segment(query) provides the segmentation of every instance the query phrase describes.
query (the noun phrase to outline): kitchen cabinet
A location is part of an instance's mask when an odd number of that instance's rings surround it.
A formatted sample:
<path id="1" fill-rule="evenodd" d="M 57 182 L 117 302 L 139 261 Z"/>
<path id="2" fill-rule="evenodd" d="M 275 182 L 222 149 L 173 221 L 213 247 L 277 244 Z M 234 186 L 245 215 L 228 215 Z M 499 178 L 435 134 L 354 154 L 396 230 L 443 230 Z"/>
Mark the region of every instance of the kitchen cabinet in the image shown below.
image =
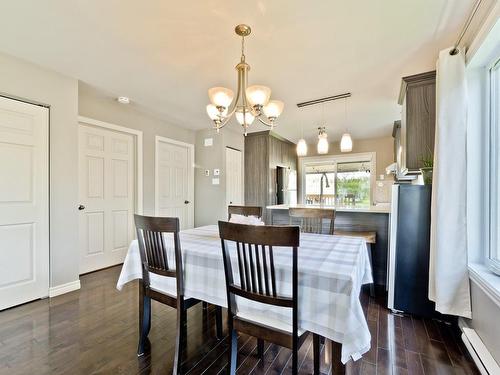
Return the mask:
<path id="1" fill-rule="evenodd" d="M 297 157 L 295 151 L 295 144 L 287 140 L 271 131 L 249 133 L 245 138 L 245 205 L 259 206 L 263 207 L 263 218 L 269 223 L 269 214 L 265 208 L 267 206 L 276 204 L 277 198 L 277 193 L 276 189 L 277 181 L 276 171 L 278 166 L 287 168 L 291 172 L 297 172 Z"/>
<path id="2" fill-rule="evenodd" d="M 400 144 L 403 153 L 401 168 L 406 168 L 410 171 L 417 171 L 422 165 L 421 159 L 430 155 L 434 149 L 434 145 L 436 114 L 436 72 L 432 71 L 402 78 L 401 89 L 398 102 L 402 107 L 402 114 L 400 132 Z"/>

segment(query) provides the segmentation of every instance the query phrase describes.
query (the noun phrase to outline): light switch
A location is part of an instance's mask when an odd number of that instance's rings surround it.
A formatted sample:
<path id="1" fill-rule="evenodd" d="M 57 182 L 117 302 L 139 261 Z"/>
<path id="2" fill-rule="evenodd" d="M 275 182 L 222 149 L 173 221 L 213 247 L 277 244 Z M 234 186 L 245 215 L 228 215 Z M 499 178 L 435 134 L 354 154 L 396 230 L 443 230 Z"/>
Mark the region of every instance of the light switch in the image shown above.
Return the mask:
<path id="1" fill-rule="evenodd" d="M 210 170 L 208 169 L 207 168 L 204 172 L 205 176 L 210 176 Z"/>
<path id="2" fill-rule="evenodd" d="M 213 172 L 214 176 L 219 176 L 220 174 L 220 170 L 218 169 L 214 169 Z"/>
<path id="3" fill-rule="evenodd" d="M 219 185 L 220 183 L 220 182 L 219 178 L 212 178 L 212 184 L 215 185 Z"/>
<path id="4" fill-rule="evenodd" d="M 205 138 L 204 141 L 204 146 L 206 147 L 213 146 L 213 138 Z"/>

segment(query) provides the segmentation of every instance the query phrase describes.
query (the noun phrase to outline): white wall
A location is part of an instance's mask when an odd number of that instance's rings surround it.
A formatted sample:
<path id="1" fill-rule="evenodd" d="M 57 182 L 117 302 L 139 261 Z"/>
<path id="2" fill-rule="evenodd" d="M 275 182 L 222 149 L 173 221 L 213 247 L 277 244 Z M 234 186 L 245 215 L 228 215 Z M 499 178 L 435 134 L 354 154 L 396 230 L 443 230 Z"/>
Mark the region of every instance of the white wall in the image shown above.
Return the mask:
<path id="1" fill-rule="evenodd" d="M 216 224 L 218 220 L 227 220 L 226 192 L 226 177 L 225 173 L 226 159 L 226 147 L 231 147 L 238 150 L 241 150 L 244 156 L 244 137 L 242 132 L 238 132 L 230 129 L 228 124 L 228 128 L 224 128 L 218 135 L 214 130 L 209 128 L 196 132 L 196 141 L 195 156 L 196 160 L 195 179 L 195 226 L 199 226 L 211 224 Z M 213 171 L 216 168 L 220 169 L 220 185 L 212 185 Z M 213 146 L 204 147 L 204 138 L 213 138 Z M 208 177 L 203 174 L 205 169 L 210 169 L 210 176 Z"/>
<path id="2" fill-rule="evenodd" d="M 49 143 L 50 151 L 50 286 L 52 287 L 78 280 L 79 261 L 78 244 L 78 215 L 77 206 L 78 192 L 77 119 L 78 83 L 76 79 L 70 78 L 0 53 L 0 92 L 6 96 L 16 97 L 50 106 L 50 139 Z"/>
<path id="3" fill-rule="evenodd" d="M 78 107 L 79 115 L 106 122 L 143 131 L 143 198 L 144 215 L 154 215 L 155 193 L 154 173 L 155 159 L 155 136 L 157 135 L 192 144 L 195 144 L 195 132 L 191 130 L 185 129 L 166 122 L 142 111 L 133 104 L 125 105 L 119 104 L 113 96 L 107 95 L 96 89 L 80 81 L 79 86 Z"/>

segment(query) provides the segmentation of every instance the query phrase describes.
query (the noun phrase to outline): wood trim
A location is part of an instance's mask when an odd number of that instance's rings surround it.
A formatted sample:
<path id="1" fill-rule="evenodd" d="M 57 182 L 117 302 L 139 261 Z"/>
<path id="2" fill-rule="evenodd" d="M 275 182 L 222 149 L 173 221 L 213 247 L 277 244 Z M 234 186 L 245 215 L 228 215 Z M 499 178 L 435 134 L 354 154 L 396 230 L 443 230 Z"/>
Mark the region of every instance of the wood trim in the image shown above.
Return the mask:
<path id="1" fill-rule="evenodd" d="M 78 122 L 84 124 L 90 125 L 107 129 L 129 134 L 134 135 L 136 143 L 135 157 L 136 165 L 135 169 L 136 175 L 136 197 L 135 202 L 137 214 L 143 214 L 143 140 L 143 133 L 142 131 L 122 126 L 82 116 L 78 116 Z"/>
<path id="2" fill-rule="evenodd" d="M 161 136 L 157 135 L 155 137 L 155 205 L 155 216 L 159 216 L 159 209 L 158 205 L 159 201 L 158 192 L 159 191 L 158 184 L 158 143 L 162 142 L 184 147 L 188 148 L 190 156 L 191 172 L 189 175 L 190 182 L 188 195 L 191 203 L 190 206 L 190 216 L 187 228 L 194 228 L 194 215 L 195 197 L 194 192 L 195 170 L 195 148 L 194 144 L 184 142 Z"/>
<path id="3" fill-rule="evenodd" d="M 407 90 L 408 86 L 415 84 L 419 84 L 421 82 L 429 80 L 436 80 L 436 70 L 413 75 L 404 77 L 402 78 L 401 83 L 400 90 L 398 98 L 398 104 L 403 105 Z"/>

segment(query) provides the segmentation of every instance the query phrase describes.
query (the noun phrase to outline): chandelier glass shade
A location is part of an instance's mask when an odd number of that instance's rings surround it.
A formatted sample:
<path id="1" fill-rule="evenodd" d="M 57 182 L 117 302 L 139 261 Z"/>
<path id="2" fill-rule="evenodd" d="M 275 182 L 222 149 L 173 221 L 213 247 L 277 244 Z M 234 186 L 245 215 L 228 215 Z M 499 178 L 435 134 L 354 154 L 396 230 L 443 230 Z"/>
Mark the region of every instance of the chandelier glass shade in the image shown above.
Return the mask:
<path id="1" fill-rule="evenodd" d="M 329 144 L 325 127 L 319 127 L 318 130 L 319 130 L 317 148 L 317 153 L 320 154 L 327 154 L 329 149 Z"/>
<path id="2" fill-rule="evenodd" d="M 238 84 L 236 97 L 231 89 L 220 87 L 214 87 L 208 90 L 208 94 L 211 104 L 207 105 L 206 109 L 209 117 L 213 122 L 213 127 L 218 132 L 225 126 L 234 114 L 238 123 L 243 126 L 245 135 L 247 135 L 248 127 L 257 119 L 263 124 L 273 129 L 276 124 L 276 120 L 281 114 L 284 107 L 284 103 L 278 100 L 270 100 L 271 93 L 271 89 L 265 86 L 259 85 L 254 85 L 248 86 L 248 73 L 250 66 L 245 62 L 244 45 L 244 38 L 252 33 L 250 27 L 246 25 L 238 25 L 235 29 L 236 34 L 242 37 L 242 46 L 240 62 L 235 66 L 238 73 Z"/>

